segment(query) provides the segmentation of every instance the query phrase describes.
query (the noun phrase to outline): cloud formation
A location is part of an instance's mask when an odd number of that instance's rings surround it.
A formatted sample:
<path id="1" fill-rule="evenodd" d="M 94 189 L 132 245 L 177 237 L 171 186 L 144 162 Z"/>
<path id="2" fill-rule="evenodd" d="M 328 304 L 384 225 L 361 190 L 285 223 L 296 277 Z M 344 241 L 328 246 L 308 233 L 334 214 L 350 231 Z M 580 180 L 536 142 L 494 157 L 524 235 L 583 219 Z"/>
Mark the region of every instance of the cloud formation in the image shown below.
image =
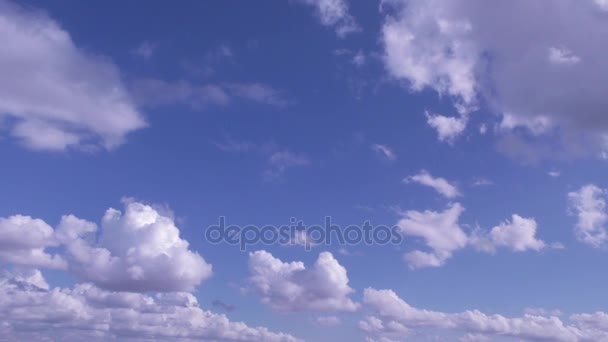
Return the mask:
<path id="1" fill-rule="evenodd" d="M 321 24 L 325 26 L 331 26 L 335 28 L 335 31 L 338 37 L 342 38 L 350 34 L 361 30 L 355 19 L 349 12 L 349 5 L 347 0 L 297 0 L 300 2 L 314 7 Z"/>
<path id="2" fill-rule="evenodd" d="M 606 229 L 606 224 L 608 221 L 608 214 L 606 211 L 606 191 L 593 184 L 588 184 L 575 191 L 568 193 L 568 197 L 570 209 L 577 217 L 577 222 L 575 228 L 575 234 L 577 239 L 582 242 L 596 248 L 603 246 L 608 239 L 608 235 Z"/>
<path id="3" fill-rule="evenodd" d="M 369 335 L 371 340 L 384 341 L 399 341 L 404 340 L 418 329 L 450 330 L 464 332 L 470 338 L 475 336 L 474 342 L 486 337 L 488 341 L 493 337 L 511 337 L 531 341 L 558 341 L 565 342 L 600 341 L 608 338 L 608 314 L 601 312 L 590 314 L 577 314 L 571 315 L 568 321 L 562 321 L 558 316 L 548 314 L 527 313 L 520 317 L 508 317 L 497 314 L 486 314 L 478 310 L 469 310 L 457 313 L 449 313 L 420 309 L 412 306 L 402 299 L 392 290 L 378 290 L 368 287 L 364 292 L 363 304 L 373 310 L 374 314 L 361 321 L 358 326 Z"/>
<path id="4" fill-rule="evenodd" d="M 67 265 L 64 259 L 58 255 L 52 255 L 47 252 L 46 248 L 58 246 L 59 244 L 54 235 L 54 230 L 42 220 L 22 215 L 15 215 L 7 218 L 0 218 L 0 261 L 25 266 L 65 269 Z"/>
<path id="5" fill-rule="evenodd" d="M 183 292 L 148 294 L 106 291 L 87 283 L 78 284 L 71 288 L 50 287 L 38 269 L 16 274 L 5 272 L 0 278 L 0 331 L 4 337 L 17 340 L 45 340 L 80 341 L 84 340 L 95 341 L 142 339 L 163 340 L 209 340 L 294 342 L 299 340 L 292 336 L 282 333 L 274 333 L 263 327 L 250 327 L 241 322 L 232 322 L 224 315 L 203 310 L 199 305 L 197 299 L 192 294 Z"/>
<path id="6" fill-rule="evenodd" d="M 0 54 L 0 107 L 0 118 L 7 117 L 11 119 L 7 128 L 9 135 L 15 138 L 25 146 L 32 149 L 58 151 L 69 149 L 93 149 L 100 148 L 111 149 L 123 143 L 129 133 L 147 126 L 143 116 L 137 109 L 122 82 L 119 69 L 107 58 L 86 52 L 76 46 L 69 34 L 56 22 L 44 13 L 23 8 L 3 0 L 0 3 L 0 39 L 4 42 Z"/>
<path id="7" fill-rule="evenodd" d="M 349 280 L 346 269 L 328 252 L 322 252 L 313 266 L 307 269 L 302 261 L 284 262 L 263 250 L 250 253 L 249 258 L 249 270 L 251 274 L 249 281 L 252 290 L 260 296 L 262 303 L 266 304 L 279 311 L 316 311 L 320 312 L 335 311 L 351 312 L 359 309 L 359 304 L 352 301 L 349 297 L 354 291 L 348 284 Z"/>
<path id="8" fill-rule="evenodd" d="M 507 248 L 515 252 L 521 252 L 530 250 L 539 251 L 547 247 L 546 243 L 536 237 L 537 229 L 536 221 L 532 218 L 524 218 L 516 214 L 512 215 L 512 220 L 503 222 L 488 231 L 484 231 L 479 228 L 471 232 L 466 232 L 459 222 L 460 217 L 464 210 L 460 203 L 453 203 L 443 211 L 420 211 L 410 210 L 401 213 L 402 218 L 396 223 L 403 235 L 420 238 L 431 251 L 414 250 L 405 254 L 404 258 L 409 267 L 413 269 L 428 267 L 440 267 L 457 251 L 471 246 L 480 251 L 488 253 L 495 253 L 496 249 L 500 247 Z"/>
<path id="9" fill-rule="evenodd" d="M 421 185 L 427 186 L 433 189 L 446 198 L 451 199 L 462 195 L 460 193 L 456 186 L 450 183 L 446 179 L 439 177 L 433 177 L 429 172 L 425 170 L 421 170 L 418 174 L 407 177 L 404 181 L 405 183 L 413 182 L 417 183 Z"/>
<path id="10" fill-rule="evenodd" d="M 115 291 L 145 292 L 150 291 L 164 292 L 181 291 L 191 291 L 204 280 L 212 275 L 212 267 L 199 254 L 190 250 L 188 242 L 180 238 L 179 230 L 171 217 L 162 214 L 151 206 L 131 200 L 125 200 L 125 213 L 109 208 L 103 217 L 100 230 L 95 223 L 80 219 L 73 215 L 64 215 L 55 230 L 42 220 L 20 215 L 0 219 L 0 260 L 16 265 L 50 268 L 66 269 L 81 280 L 92 283 L 99 287 Z M 47 249 L 56 247 L 59 252 L 52 256 Z"/>
<path id="11" fill-rule="evenodd" d="M 394 153 L 393 149 L 386 145 L 378 144 L 375 143 L 371 145 L 372 148 L 377 154 L 390 161 L 395 161 L 397 158 L 396 154 Z"/>
<path id="12" fill-rule="evenodd" d="M 109 290 L 142 292 L 151 291 L 191 291 L 205 279 L 212 275 L 212 267 L 199 254 L 190 250 L 188 242 L 180 238 L 179 231 L 172 218 L 162 214 L 150 206 L 127 199 L 124 213 L 114 209 L 108 209 L 102 219 L 99 242 L 91 244 L 97 231 L 95 224 L 79 219 L 72 215 L 64 216 L 57 230 L 58 235 L 66 247 L 70 270 L 84 280 Z"/>
<path id="13" fill-rule="evenodd" d="M 482 0 L 446 1 L 442 0 L 383 1 L 382 11 L 385 16 L 381 36 L 384 47 L 384 60 L 387 71 L 395 79 L 405 82 L 412 91 L 431 89 L 452 99 L 460 118 L 429 116 L 429 123 L 438 130 L 443 139 L 454 138 L 463 131 L 468 113 L 475 111 L 482 102 L 495 114 L 495 118 L 484 118 L 490 122 L 498 121 L 499 132 L 512 141 L 506 146 L 514 156 L 525 153 L 532 158 L 556 156 L 551 151 L 557 148 L 571 155 L 582 155 L 591 152 L 600 152 L 605 149 L 608 122 L 605 110 L 608 105 L 603 85 L 608 84 L 608 75 L 596 71 L 608 68 L 608 59 L 600 44 L 608 38 L 608 31 L 604 30 L 605 20 L 605 5 L 603 1 L 583 0 L 559 0 L 542 7 L 525 0 L 509 1 L 497 6 Z M 524 151 L 529 144 L 539 145 L 534 151 Z M 543 137 L 549 140 L 537 141 L 536 137 Z"/>

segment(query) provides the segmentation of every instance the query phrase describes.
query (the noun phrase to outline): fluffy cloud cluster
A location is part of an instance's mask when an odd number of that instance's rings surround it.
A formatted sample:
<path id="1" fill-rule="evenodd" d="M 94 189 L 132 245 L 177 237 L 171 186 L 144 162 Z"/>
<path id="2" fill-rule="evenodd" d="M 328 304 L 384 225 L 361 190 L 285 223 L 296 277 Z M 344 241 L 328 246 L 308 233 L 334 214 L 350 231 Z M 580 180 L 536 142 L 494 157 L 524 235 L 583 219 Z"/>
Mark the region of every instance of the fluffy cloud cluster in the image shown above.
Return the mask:
<path id="1" fill-rule="evenodd" d="M 57 230 L 58 237 L 66 247 L 70 270 L 83 279 L 106 289 L 124 291 L 191 291 L 203 280 L 211 275 L 212 267 L 198 254 L 189 250 L 188 242 L 180 238 L 179 231 L 171 217 L 164 216 L 150 206 L 132 201 L 126 201 L 124 214 L 114 209 L 108 209 L 102 220 L 100 236 L 98 243 L 91 243 L 97 230 L 95 224 L 71 216 L 64 216 Z"/>
<path id="2" fill-rule="evenodd" d="M 349 279 L 345 268 L 328 252 L 321 252 L 315 264 L 310 268 L 306 268 L 303 262 L 284 262 L 265 251 L 258 251 L 250 253 L 249 264 L 251 289 L 261 297 L 262 302 L 280 311 L 341 311 L 350 312 L 358 310 L 359 304 L 352 301 L 349 297 L 354 291 L 348 284 Z"/>
<path id="3" fill-rule="evenodd" d="M 28 216 L 18 215 L 5 218 L 0 218 L 0 261 L 25 266 L 42 267 L 63 269 L 67 267 L 65 260 L 61 256 L 48 254 L 45 248 L 57 246 L 59 242 L 54 238 L 54 229 L 40 219 L 34 219 Z"/>
<path id="4" fill-rule="evenodd" d="M 472 246 L 478 250 L 489 253 L 494 253 L 498 247 L 504 247 L 516 252 L 531 250 L 538 251 L 546 247 L 545 243 L 536 237 L 537 225 L 535 220 L 531 218 L 524 218 L 518 215 L 514 214 L 511 221 L 504 222 L 494 227 L 488 232 L 478 229 L 468 234 L 459 223 L 459 219 L 464 209 L 459 203 L 454 203 L 441 212 L 427 210 L 423 212 L 411 210 L 403 212 L 402 217 L 396 224 L 404 235 L 421 238 L 430 250 L 428 252 L 417 250 L 406 253 L 404 257 L 410 268 L 437 267 L 442 266 L 455 252 L 468 246 Z"/>
<path id="5" fill-rule="evenodd" d="M 43 13 L 27 10 L 4 0 L 0 2 L 0 39 L 4 42 L 0 54 L 0 118 L 10 118 L 7 128 L 10 135 L 16 138 L 29 148 L 44 150 L 64 150 L 68 148 L 112 148 L 122 143 L 129 132 L 145 127 L 145 121 L 134 105 L 122 82 L 118 68 L 105 58 L 87 53 L 76 46 L 68 33 L 55 22 Z"/>
<path id="6" fill-rule="evenodd" d="M 293 336 L 281 333 L 274 333 L 263 327 L 252 328 L 241 322 L 232 322 L 225 316 L 202 310 L 193 294 L 183 291 L 191 291 L 211 274 L 211 266 L 198 254 L 190 250 L 188 242 L 182 239 L 172 217 L 148 205 L 131 200 L 124 200 L 125 210 L 107 209 L 99 227 L 94 223 L 69 215 L 64 216 L 55 230 L 40 219 L 18 215 L 0 219 L 0 262 L 13 266 L 11 272 L 0 270 L 0 334 L 10 340 L 43 340 L 81 341 L 85 339 L 99 341 L 119 339 L 147 340 L 151 339 L 257 341 L 299 341 Z M 75 276 L 78 282 L 73 288 L 51 287 L 36 267 L 62 269 Z"/>
<path id="7" fill-rule="evenodd" d="M 575 233 L 578 240 L 594 247 L 602 247 L 608 239 L 608 235 L 606 229 L 606 224 L 608 221 L 608 214 L 606 211 L 606 191 L 592 184 L 588 184 L 575 191 L 569 193 L 568 196 L 571 211 L 576 214 L 578 219 L 575 228 Z"/>
<path id="8" fill-rule="evenodd" d="M 102 288 L 119 291 L 190 291 L 212 274 L 211 266 L 198 254 L 189 250 L 188 242 L 180 238 L 179 231 L 171 217 L 163 215 L 150 206 L 130 200 L 125 202 L 125 213 L 112 209 L 108 209 L 102 220 L 101 229 L 95 224 L 71 215 L 64 216 L 55 230 L 41 220 L 19 215 L 0 219 L 0 260 L 12 264 L 25 266 L 66 269 L 84 281 L 91 282 Z M 52 255 L 46 250 L 53 246 L 62 253 Z"/>
<path id="9" fill-rule="evenodd" d="M 470 243 L 479 249 L 487 252 L 494 253 L 497 247 L 505 247 L 510 249 L 515 252 L 522 252 L 528 250 L 532 250 L 539 251 L 547 246 L 543 241 L 536 238 L 537 224 L 533 218 L 525 218 L 513 213 L 511 221 L 506 221 L 492 228 L 487 235 L 473 235 L 470 239 Z"/>
<path id="10" fill-rule="evenodd" d="M 201 309 L 195 297 L 189 293 L 180 292 L 149 295 L 137 293 L 113 292 L 100 289 L 91 284 L 79 284 L 71 288 L 50 288 L 38 269 L 18 274 L 5 273 L 0 279 L 0 330 L 2 336 L 19 340 L 48 340 L 76 341 L 89 340 L 96 341 L 119 340 L 202 340 L 259 341 L 277 341 L 290 342 L 299 340 L 292 336 L 281 333 L 274 333 L 263 327 L 250 327 L 243 323 L 230 321 L 225 315 L 217 314 Z"/>
<path id="11" fill-rule="evenodd" d="M 469 113 L 482 102 L 498 115 L 499 126 L 510 138 L 504 142 L 505 149 L 520 149 L 532 141 L 528 136 L 549 136 L 570 153 L 585 154 L 591 145 L 596 150 L 604 148 L 608 122 L 605 110 L 608 104 L 603 86 L 608 83 L 608 75 L 596 71 L 608 68 L 608 59 L 600 44 L 608 38 L 605 28 L 606 11 L 604 2 L 591 0 L 557 0 L 543 7 L 526 0 L 509 1 L 498 5 L 482 0 L 386 0 L 381 7 L 386 15 L 381 35 L 384 46 L 384 60 L 388 73 L 396 79 L 406 81 L 413 92 L 427 88 L 453 98 L 459 117 L 429 116 L 429 123 L 438 130 L 441 141 L 453 139 L 463 131 Z M 544 146 L 534 153 L 548 153 L 551 145 Z M 529 134 L 516 134 L 521 127 Z"/>
<path id="12" fill-rule="evenodd" d="M 599 341 L 608 339 L 608 314 L 601 312 L 590 314 L 575 314 L 570 316 L 569 321 L 565 322 L 555 315 L 526 314 L 521 317 L 507 317 L 496 314 L 489 315 L 477 310 L 470 310 L 458 313 L 447 313 L 416 308 L 410 305 L 391 290 L 378 290 L 368 287 L 364 292 L 363 304 L 373 310 L 374 314 L 366 318 L 359 323 L 359 327 L 368 334 L 373 341 L 400 341 L 405 340 L 409 334 L 415 334 L 417 328 L 428 328 L 436 330 L 444 329 L 465 332 L 467 338 L 484 339 L 491 340 L 490 337 L 511 337 L 524 340 L 537 341 L 561 341 L 565 342 L 590 341 Z"/>
<path id="13" fill-rule="evenodd" d="M 349 12 L 348 0 L 299 0 L 300 2 L 314 7 L 321 24 L 325 26 L 333 26 L 337 35 L 340 37 L 344 37 L 347 35 L 361 30 L 361 29 L 354 18 Z"/>

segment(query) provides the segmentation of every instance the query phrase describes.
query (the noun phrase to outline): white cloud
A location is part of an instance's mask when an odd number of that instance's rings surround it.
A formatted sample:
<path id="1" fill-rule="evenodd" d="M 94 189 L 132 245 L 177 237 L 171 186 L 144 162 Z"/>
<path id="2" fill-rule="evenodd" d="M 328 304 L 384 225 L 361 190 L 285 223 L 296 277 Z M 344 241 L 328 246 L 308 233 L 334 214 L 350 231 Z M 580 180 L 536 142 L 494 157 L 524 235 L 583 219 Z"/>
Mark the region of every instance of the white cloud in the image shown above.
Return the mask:
<path id="1" fill-rule="evenodd" d="M 412 1 L 405 6 L 395 15 L 387 16 L 382 29 L 382 39 L 385 50 L 385 63 L 389 73 L 397 79 L 409 81 L 410 88 L 414 91 L 420 91 L 427 87 L 432 88 L 440 94 L 445 94 L 454 97 L 462 106 L 471 107 L 475 102 L 477 84 L 474 72 L 479 57 L 475 45 L 470 42 L 468 36 L 473 26 L 465 19 L 452 19 L 441 13 L 447 9 L 438 1 Z"/>
<path id="2" fill-rule="evenodd" d="M 568 193 L 570 208 L 575 215 L 576 213 L 578 220 L 575 229 L 575 233 L 578 240 L 582 242 L 597 248 L 603 246 L 608 238 L 606 228 L 606 224 L 608 220 L 608 215 L 606 212 L 606 191 L 592 184 L 588 184 L 575 191 Z"/>
<path id="3" fill-rule="evenodd" d="M 250 327 L 241 322 L 232 322 L 224 315 L 205 311 L 200 307 L 196 298 L 192 294 L 183 292 L 156 294 L 146 294 L 106 291 L 89 284 L 78 284 L 71 288 L 50 288 L 40 272 L 36 270 L 23 274 L 6 274 L 0 277 L 0 320 L 3 324 L 0 328 L 4 337 L 10 340 L 64 340 L 73 341 L 144 340 L 192 340 L 271 341 L 293 342 L 298 341 L 294 336 L 281 333 L 274 333 L 263 327 Z"/>
<path id="4" fill-rule="evenodd" d="M 451 184 L 443 178 L 439 177 L 435 178 L 425 170 L 421 170 L 418 174 L 408 177 L 403 181 L 408 182 L 414 182 L 426 186 L 430 187 L 436 191 L 440 194 L 449 199 L 457 197 L 461 195 L 457 187 Z"/>
<path id="5" fill-rule="evenodd" d="M 102 288 L 119 291 L 190 291 L 212 274 L 212 267 L 197 253 L 190 251 L 188 242 L 180 238 L 178 229 L 171 218 L 163 215 L 150 206 L 126 199 L 124 213 L 114 209 L 108 209 L 102 219 L 99 243 L 90 243 L 97 229 L 94 224 L 77 218 L 71 215 L 63 217 L 57 229 L 57 235 L 66 248 L 70 271 L 86 281 L 92 282 Z"/>
<path id="6" fill-rule="evenodd" d="M 559 310 L 549 310 L 542 308 L 525 308 L 524 312 L 529 315 L 540 316 L 561 316 L 562 312 Z"/>
<path id="7" fill-rule="evenodd" d="M 301 2 L 315 7 L 317 15 L 322 25 L 327 26 L 333 26 L 337 35 L 342 38 L 349 34 L 360 31 L 361 29 L 354 18 L 349 12 L 349 6 L 347 0 L 298 0 Z"/>
<path id="8" fill-rule="evenodd" d="M 593 314 L 579 314 L 570 316 L 570 322 L 565 322 L 556 316 L 527 314 L 521 317 L 507 317 L 497 314 L 486 314 L 477 310 L 472 310 L 456 313 L 448 313 L 415 308 L 400 298 L 391 290 L 378 290 L 368 287 L 364 292 L 363 303 L 375 313 L 361 322 L 360 327 L 368 327 L 370 322 L 374 322 L 375 329 L 362 329 L 373 337 L 381 338 L 384 336 L 395 337 L 394 329 L 388 327 L 399 325 L 407 329 L 425 329 L 463 331 L 470 334 L 479 334 L 497 337 L 511 337 L 519 339 L 534 341 L 561 341 L 566 342 L 589 341 L 598 341 L 608 338 L 608 315 L 601 312 Z"/>
<path id="9" fill-rule="evenodd" d="M 397 157 L 393 150 L 388 146 L 387 145 L 377 144 L 372 144 L 371 146 L 374 151 L 380 155 L 388 160 L 393 161 L 397 159 Z"/>
<path id="10" fill-rule="evenodd" d="M 466 128 L 468 120 L 467 115 L 462 115 L 459 117 L 450 117 L 437 114 L 431 114 L 427 111 L 425 114 L 427 118 L 427 124 L 429 125 L 437 131 L 438 140 L 442 142 L 453 143 L 455 139 L 463 133 Z"/>
<path id="11" fill-rule="evenodd" d="M 397 225 L 402 233 L 406 235 L 422 238 L 427 246 L 431 249 L 431 253 L 416 251 L 410 252 L 405 255 L 405 259 L 411 268 L 434 267 L 442 266 L 446 259 L 451 257 L 453 252 L 466 246 L 468 239 L 467 235 L 458 224 L 458 220 L 464 209 L 460 204 L 455 203 L 442 212 L 426 211 L 422 212 L 410 210 L 402 213 L 403 218 L 398 221 Z"/>
<path id="12" fill-rule="evenodd" d="M 562 47 L 550 47 L 548 56 L 550 62 L 557 65 L 572 65 L 580 63 L 580 58 L 571 51 L 566 48 Z"/>
<path id="13" fill-rule="evenodd" d="M 516 252 L 531 250 L 539 251 L 547 247 L 546 243 L 536 237 L 537 225 L 533 218 L 524 218 L 516 214 L 512 215 L 512 220 L 501 223 L 487 232 L 477 229 L 468 234 L 464 230 L 458 220 L 464 209 L 459 203 L 454 203 L 441 213 L 427 210 L 422 212 L 411 210 L 401 213 L 403 217 L 396 223 L 403 235 L 421 238 L 431 251 L 424 251 L 416 250 L 408 252 L 404 255 L 404 259 L 411 269 L 443 266 L 447 259 L 451 258 L 454 252 L 471 246 L 480 251 L 488 253 L 494 253 L 498 247 L 504 247 Z M 552 244 L 552 248 L 559 248 L 560 244 Z"/>
<path id="14" fill-rule="evenodd" d="M 488 252 L 493 253 L 497 247 L 505 247 L 510 249 L 515 252 L 521 252 L 529 250 L 538 251 L 548 246 L 543 241 L 536 238 L 537 224 L 533 218 L 525 218 L 513 213 L 511 221 L 506 221 L 492 228 L 486 236 L 471 236 L 470 243 L 479 249 Z"/>
<path id="15" fill-rule="evenodd" d="M 144 118 L 135 107 L 121 80 L 119 69 L 106 58 L 86 52 L 76 46 L 68 33 L 44 13 L 22 8 L 6 1 L 0 1 L 0 40 L 4 43 L 0 53 L 0 117 L 10 117 L 14 123 L 8 127 L 9 133 L 27 147 L 38 150 L 88 149 L 101 147 L 111 149 L 123 143 L 130 132 L 145 127 Z"/>
<path id="16" fill-rule="evenodd" d="M 257 251 L 249 254 L 249 268 L 251 275 L 249 279 L 252 288 L 261 298 L 262 302 L 280 311 L 343 311 L 350 312 L 355 311 L 359 308 L 359 304 L 352 301 L 349 297 L 354 291 L 348 284 L 347 270 L 328 252 L 322 252 L 312 267 L 306 268 L 303 262 L 283 262 L 265 251 Z"/>
<path id="17" fill-rule="evenodd" d="M 508 1 L 499 5 L 481 0 L 457 1 L 435 0 L 392 1 L 381 7 L 385 15 L 381 36 L 384 47 L 384 60 L 388 73 L 396 79 L 406 81 L 414 92 L 427 89 L 451 96 L 460 114 L 475 110 L 477 102 L 487 104 L 489 111 L 499 116 L 510 116 L 503 126 L 508 132 L 501 132 L 499 139 L 507 139 L 512 134 L 524 143 L 507 145 L 535 159 L 564 157 L 554 152 L 556 148 L 574 155 L 595 154 L 606 147 L 603 140 L 608 131 L 608 118 L 605 114 L 608 101 L 605 95 L 608 75 L 596 71 L 608 68 L 608 57 L 600 42 L 608 40 L 608 33 L 605 29 L 605 0 L 559 0 L 545 6 L 538 6 L 527 0 Z M 525 134 L 525 130 L 544 137 L 543 141 L 532 139 Z M 530 149 L 530 144 L 538 144 L 538 148 Z M 451 125 L 460 129 L 461 125 Z"/>
<path id="18" fill-rule="evenodd" d="M 53 228 L 40 219 L 35 219 L 28 216 L 16 215 L 5 218 L 0 218 L 0 261 L 27 266 L 55 268 L 64 269 L 67 265 L 65 261 L 61 256 L 48 254 L 45 249 L 49 247 L 55 247 L 59 244 L 55 238 Z"/>
<path id="19" fill-rule="evenodd" d="M 550 177 L 557 178 L 561 175 L 561 172 L 560 171 L 552 170 L 553 171 L 549 171 L 548 174 Z"/>
<path id="20" fill-rule="evenodd" d="M 594 0 L 595 4 L 602 10 L 604 11 L 608 11 L 608 0 Z"/>

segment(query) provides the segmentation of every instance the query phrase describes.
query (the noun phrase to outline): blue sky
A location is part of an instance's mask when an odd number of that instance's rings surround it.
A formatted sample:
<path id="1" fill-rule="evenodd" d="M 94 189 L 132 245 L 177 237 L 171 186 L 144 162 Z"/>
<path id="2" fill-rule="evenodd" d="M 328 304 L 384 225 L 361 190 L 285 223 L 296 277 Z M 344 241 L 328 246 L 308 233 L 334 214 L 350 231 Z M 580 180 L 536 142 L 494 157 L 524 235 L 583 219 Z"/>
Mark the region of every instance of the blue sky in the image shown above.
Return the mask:
<path id="1" fill-rule="evenodd" d="M 557 0 L 542 6 L 522 0 L 501 3 L 478 0 L 384 1 L 310 0 L 145 2 L 0 1 L 0 154 L 4 157 L 0 173 L 0 335 L 9 340 L 180 340 L 241 341 L 608 341 L 604 267 L 608 237 L 605 177 L 608 123 L 606 92 L 608 60 L 603 44 L 608 34 L 608 4 L 602 0 Z M 394 227 L 403 239 L 399 245 L 318 243 L 305 234 L 287 244 L 256 244 L 241 252 L 238 246 L 207 242 L 204 232 L 222 216 L 232 225 L 289 225 L 291 217 L 310 225 L 323 224 L 326 215 L 342 227 L 366 222 Z"/>

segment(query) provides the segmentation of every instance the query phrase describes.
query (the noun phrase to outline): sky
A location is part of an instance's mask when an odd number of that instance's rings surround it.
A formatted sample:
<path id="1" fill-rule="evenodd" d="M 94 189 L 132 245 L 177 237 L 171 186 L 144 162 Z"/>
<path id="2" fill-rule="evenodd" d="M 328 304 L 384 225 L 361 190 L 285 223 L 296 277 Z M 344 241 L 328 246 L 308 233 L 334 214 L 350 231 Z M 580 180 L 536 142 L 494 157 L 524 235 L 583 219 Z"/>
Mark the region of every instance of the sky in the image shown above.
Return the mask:
<path id="1" fill-rule="evenodd" d="M 608 160 L 608 49 L 608 2 L 604 0 L 555 0 L 550 2 L 466 0 L 342 0 L 80 1 L 0 1 L 0 340 L 81 341 L 381 341 L 608 341 L 608 299 L 605 294 L 608 235 L 608 182 L 605 176 Z M 342 232 L 386 229 L 392 241 L 326 240 L 318 235 L 328 220 Z M 285 232 L 285 240 L 252 239 L 245 231 L 258 232 Z M 216 242 L 209 233 L 222 222 L 237 229 L 237 235 L 222 234 Z"/>

